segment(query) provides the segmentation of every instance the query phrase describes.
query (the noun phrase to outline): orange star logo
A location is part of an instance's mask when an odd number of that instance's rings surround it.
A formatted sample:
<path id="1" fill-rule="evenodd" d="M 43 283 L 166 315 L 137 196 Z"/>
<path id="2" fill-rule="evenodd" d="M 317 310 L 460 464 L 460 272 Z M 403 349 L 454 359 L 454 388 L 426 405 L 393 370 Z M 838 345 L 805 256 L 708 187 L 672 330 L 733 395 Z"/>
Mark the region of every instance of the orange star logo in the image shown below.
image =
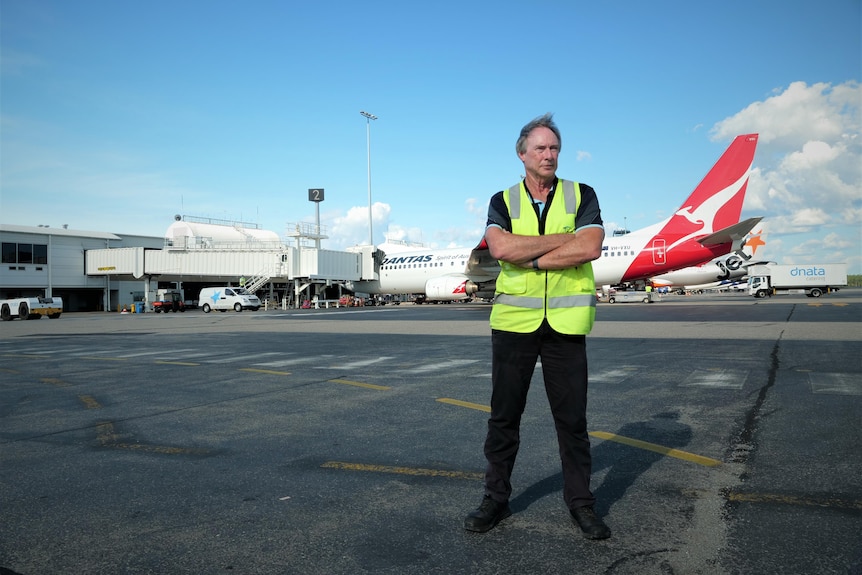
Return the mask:
<path id="1" fill-rule="evenodd" d="M 757 248 L 761 246 L 765 246 L 765 242 L 761 238 L 762 230 L 752 235 L 744 245 L 752 248 L 752 254 L 756 254 Z"/>

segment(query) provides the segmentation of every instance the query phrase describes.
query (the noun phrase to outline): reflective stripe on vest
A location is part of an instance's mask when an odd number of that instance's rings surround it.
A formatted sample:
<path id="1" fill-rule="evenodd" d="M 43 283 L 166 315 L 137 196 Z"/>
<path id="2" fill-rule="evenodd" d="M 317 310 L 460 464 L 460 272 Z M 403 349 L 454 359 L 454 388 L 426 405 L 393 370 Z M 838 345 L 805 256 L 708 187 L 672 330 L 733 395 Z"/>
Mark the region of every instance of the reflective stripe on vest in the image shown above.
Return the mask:
<path id="1" fill-rule="evenodd" d="M 497 291 L 491 316 L 491 328 L 527 334 L 536 330 L 545 318 L 556 331 L 567 334 L 588 334 L 594 321 L 596 296 L 591 264 L 560 270 L 532 270 L 500 261 L 501 271 L 497 281 Z M 580 190 L 574 182 L 559 179 L 554 197 L 546 208 L 545 225 L 547 234 L 564 233 L 573 233 L 575 228 L 575 218 L 580 200 Z M 503 193 L 512 223 L 512 233 L 523 235 L 539 235 L 539 221 L 531 204 L 532 200 L 521 182 Z"/>
<path id="2" fill-rule="evenodd" d="M 596 295 L 591 294 L 587 295 L 574 295 L 548 298 L 548 309 L 576 307 L 595 307 L 596 299 Z M 513 296 L 505 294 L 496 294 L 495 303 L 499 303 L 517 307 L 532 309 L 543 309 L 545 302 L 544 298 L 538 298 L 519 296 Z"/>
<path id="3" fill-rule="evenodd" d="M 574 181 L 562 180 L 563 188 L 563 195 L 567 214 L 574 216 L 576 212 L 579 202 L 578 194 L 576 194 Z M 510 203 L 509 207 L 510 219 L 520 219 L 521 215 L 521 198 L 520 189 L 521 185 L 520 183 L 508 188 Z"/>

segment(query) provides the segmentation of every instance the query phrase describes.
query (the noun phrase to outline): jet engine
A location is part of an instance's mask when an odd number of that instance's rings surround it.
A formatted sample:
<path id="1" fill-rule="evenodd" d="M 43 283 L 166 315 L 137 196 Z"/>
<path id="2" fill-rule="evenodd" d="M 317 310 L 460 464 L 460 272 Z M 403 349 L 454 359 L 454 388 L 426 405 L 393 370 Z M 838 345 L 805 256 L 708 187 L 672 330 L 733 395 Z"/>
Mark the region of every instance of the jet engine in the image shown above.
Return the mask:
<path id="1" fill-rule="evenodd" d="M 471 281 L 465 276 L 447 276 L 445 277 L 438 277 L 427 281 L 425 287 L 425 292 L 427 300 L 458 300 L 465 299 L 470 295 L 478 291 L 477 285 Z"/>

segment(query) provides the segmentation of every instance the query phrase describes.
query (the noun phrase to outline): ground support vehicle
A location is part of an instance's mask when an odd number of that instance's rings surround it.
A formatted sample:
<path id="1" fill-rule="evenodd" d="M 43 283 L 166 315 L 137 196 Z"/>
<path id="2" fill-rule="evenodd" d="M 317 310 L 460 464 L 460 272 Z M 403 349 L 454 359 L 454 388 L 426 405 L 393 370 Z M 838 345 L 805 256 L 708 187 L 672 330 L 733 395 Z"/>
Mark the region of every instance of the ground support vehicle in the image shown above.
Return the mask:
<path id="1" fill-rule="evenodd" d="M 232 309 L 237 312 L 241 312 L 245 309 L 249 309 L 255 311 L 259 310 L 262 304 L 259 298 L 253 294 L 249 293 L 245 288 L 237 287 L 226 286 L 222 287 L 206 287 L 201 290 L 199 298 L 199 306 L 205 314 L 213 310 L 217 310 L 223 312 Z"/>
<path id="2" fill-rule="evenodd" d="M 803 290 L 807 297 L 819 297 L 824 293 L 829 293 L 847 285 L 847 265 L 843 263 L 825 264 L 784 265 L 772 264 L 750 266 L 748 273 L 748 294 L 757 298 L 770 296 L 782 291 Z"/>
<path id="3" fill-rule="evenodd" d="M 652 303 L 659 300 L 659 296 L 653 294 L 655 292 L 637 291 L 616 291 L 609 294 L 608 299 L 608 303 L 627 302 L 633 302 Z"/>
<path id="4" fill-rule="evenodd" d="M 185 304 L 182 293 L 178 291 L 159 289 L 158 292 L 158 299 L 152 303 L 154 313 L 166 312 L 185 312 Z"/>
<path id="5" fill-rule="evenodd" d="M 63 305 L 62 298 L 58 297 L 31 297 L 27 298 L 23 298 L 0 300 L 0 318 L 3 321 L 10 321 L 16 317 L 23 319 L 40 319 L 43 315 L 53 319 L 59 318 L 62 312 Z"/>

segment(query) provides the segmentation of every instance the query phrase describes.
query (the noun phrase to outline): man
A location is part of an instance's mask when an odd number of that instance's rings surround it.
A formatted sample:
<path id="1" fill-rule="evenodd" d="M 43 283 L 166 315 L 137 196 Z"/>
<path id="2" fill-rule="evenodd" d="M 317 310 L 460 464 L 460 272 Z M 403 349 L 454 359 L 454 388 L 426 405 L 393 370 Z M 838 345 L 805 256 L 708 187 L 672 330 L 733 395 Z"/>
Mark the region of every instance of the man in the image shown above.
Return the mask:
<path id="1" fill-rule="evenodd" d="M 492 385 L 491 410 L 484 450 L 487 461 L 483 502 L 465 518 L 465 530 L 485 533 L 511 514 L 508 503 L 512 490 L 510 480 L 519 446 L 519 427 L 536 361 L 541 356 L 545 387 L 555 422 L 564 478 L 564 499 L 574 521 L 589 540 L 610 538 L 610 530 L 593 510 L 595 500 L 590 490 L 591 459 L 586 417 L 587 389 L 587 367 L 585 337 L 590 331 L 595 317 L 595 285 L 590 261 L 600 257 L 604 232 L 597 196 L 591 187 L 557 178 L 556 172 L 562 137 L 550 114 L 534 119 L 522 129 L 515 149 L 525 168 L 525 180 L 492 197 L 485 237 L 491 255 L 500 261 L 501 270 L 497 280 L 495 300 L 490 319 L 492 331 Z"/>

